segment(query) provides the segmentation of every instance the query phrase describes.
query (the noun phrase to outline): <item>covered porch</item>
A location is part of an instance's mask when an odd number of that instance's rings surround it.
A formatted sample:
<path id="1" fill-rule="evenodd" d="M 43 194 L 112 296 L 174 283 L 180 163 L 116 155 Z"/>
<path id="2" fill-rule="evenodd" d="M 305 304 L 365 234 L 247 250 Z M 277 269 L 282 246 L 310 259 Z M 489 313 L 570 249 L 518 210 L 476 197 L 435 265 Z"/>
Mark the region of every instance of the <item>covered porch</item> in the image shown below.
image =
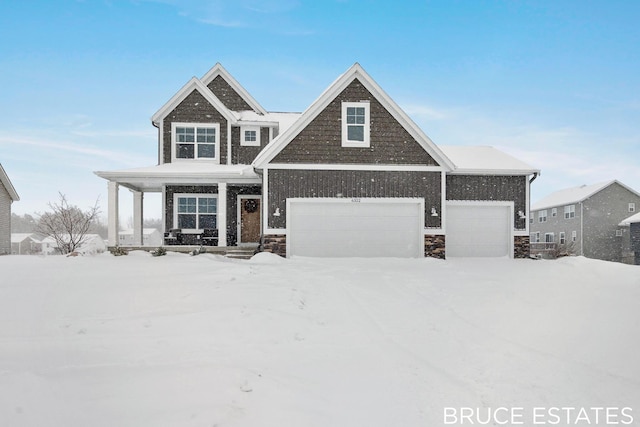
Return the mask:
<path id="1" fill-rule="evenodd" d="M 187 252 L 199 247 L 208 247 L 210 252 L 229 252 L 223 248 L 242 246 L 246 249 L 257 247 L 261 232 L 261 179 L 249 165 L 220 165 L 208 163 L 180 162 L 149 167 L 112 171 L 96 171 L 96 175 L 108 181 L 108 247 L 113 248 L 121 245 L 120 228 L 120 189 L 125 188 L 131 191 L 133 199 L 133 237 L 128 247 L 145 249 L 156 247 L 146 245 L 143 238 L 144 206 L 145 193 L 161 193 L 162 200 L 163 245 L 168 249 Z"/>

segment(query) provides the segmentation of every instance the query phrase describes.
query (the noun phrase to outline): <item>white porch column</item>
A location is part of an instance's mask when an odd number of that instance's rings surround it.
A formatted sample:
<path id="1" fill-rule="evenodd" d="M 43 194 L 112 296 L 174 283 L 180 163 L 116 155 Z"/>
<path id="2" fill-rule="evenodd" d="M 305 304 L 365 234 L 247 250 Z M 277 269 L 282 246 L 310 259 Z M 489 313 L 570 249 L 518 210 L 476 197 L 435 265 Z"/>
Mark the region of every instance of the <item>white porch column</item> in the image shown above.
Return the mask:
<path id="1" fill-rule="evenodd" d="M 217 216 L 218 238 L 218 246 L 222 247 L 227 246 L 227 183 L 218 183 L 218 197 Z"/>
<path id="2" fill-rule="evenodd" d="M 118 182 L 109 181 L 108 184 L 108 246 L 117 246 L 119 242 L 119 186 Z"/>
<path id="3" fill-rule="evenodd" d="M 133 245 L 138 246 L 143 246 L 143 203 L 144 193 L 132 190 L 133 196 L 133 210 L 134 208 L 133 217 Z"/>

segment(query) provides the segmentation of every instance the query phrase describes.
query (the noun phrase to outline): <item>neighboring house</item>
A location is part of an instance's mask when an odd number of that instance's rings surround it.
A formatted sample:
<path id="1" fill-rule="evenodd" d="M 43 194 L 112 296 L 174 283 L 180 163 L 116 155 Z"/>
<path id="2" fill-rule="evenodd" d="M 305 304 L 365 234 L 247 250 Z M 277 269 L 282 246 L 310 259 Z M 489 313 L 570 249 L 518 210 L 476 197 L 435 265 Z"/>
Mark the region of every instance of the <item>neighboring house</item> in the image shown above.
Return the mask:
<path id="1" fill-rule="evenodd" d="M 640 212 L 639 212 L 623 220 L 619 225 L 621 228 L 623 234 L 622 245 L 622 262 L 636 265 L 640 265 Z"/>
<path id="2" fill-rule="evenodd" d="M 541 254 L 560 251 L 597 259 L 620 262 L 623 260 L 623 245 L 625 230 L 619 223 L 640 209 L 640 193 L 615 180 L 591 185 L 584 185 L 555 192 L 532 205 L 530 222 L 532 254 Z"/>
<path id="3" fill-rule="evenodd" d="M 166 244 L 205 244 L 215 241 L 220 247 L 262 243 L 262 249 L 286 256 L 395 256 L 399 257 L 496 256 L 524 257 L 529 255 L 529 187 L 540 171 L 492 147 L 444 147 L 435 145 L 357 63 L 344 73 L 303 113 L 269 113 L 218 63 L 202 79 L 193 78 L 152 117 L 153 125 L 159 128 L 159 165 L 143 168 L 95 173 L 109 181 L 109 247 L 118 244 L 118 187 L 123 185 L 134 192 L 134 240 L 142 241 L 142 201 L 144 192 L 162 192 Z"/>
<path id="4" fill-rule="evenodd" d="M 36 234 L 32 233 L 11 233 L 11 253 L 17 255 L 28 255 L 41 253 L 41 241 Z"/>
<path id="5" fill-rule="evenodd" d="M 1 164 L 0 165 L 0 255 L 11 253 L 11 206 L 14 201 L 18 201 L 19 197 L 9 178 Z"/>
<path id="6" fill-rule="evenodd" d="M 77 248 L 75 252 L 87 255 L 91 255 L 103 253 L 107 250 L 107 245 L 105 241 L 102 237 L 97 234 L 87 234 L 83 243 Z"/>
<path id="7" fill-rule="evenodd" d="M 159 246 L 163 245 L 163 236 L 160 231 L 154 228 L 143 228 L 143 237 L 142 246 Z M 134 229 L 127 229 L 119 232 L 119 246 L 137 246 L 134 242 Z"/>

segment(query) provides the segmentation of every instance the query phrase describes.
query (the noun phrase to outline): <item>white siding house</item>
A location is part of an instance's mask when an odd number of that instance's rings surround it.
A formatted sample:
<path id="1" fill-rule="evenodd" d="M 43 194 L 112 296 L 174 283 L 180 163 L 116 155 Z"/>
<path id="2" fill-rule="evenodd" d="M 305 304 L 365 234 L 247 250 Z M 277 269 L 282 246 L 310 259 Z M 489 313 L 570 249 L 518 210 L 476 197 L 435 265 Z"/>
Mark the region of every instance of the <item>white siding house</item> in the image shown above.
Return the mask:
<path id="1" fill-rule="evenodd" d="M 19 197 L 1 164 L 0 165 L 0 255 L 11 253 L 11 203 L 19 200 Z"/>

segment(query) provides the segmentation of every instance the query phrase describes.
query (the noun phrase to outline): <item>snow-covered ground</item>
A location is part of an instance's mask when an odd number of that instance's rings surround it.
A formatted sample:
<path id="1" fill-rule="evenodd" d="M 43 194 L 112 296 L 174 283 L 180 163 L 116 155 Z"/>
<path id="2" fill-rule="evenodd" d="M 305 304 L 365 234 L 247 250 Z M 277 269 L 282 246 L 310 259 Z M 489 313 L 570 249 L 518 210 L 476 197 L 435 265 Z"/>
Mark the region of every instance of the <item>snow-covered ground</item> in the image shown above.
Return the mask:
<path id="1" fill-rule="evenodd" d="M 609 425 L 597 407 L 629 408 L 615 420 L 640 426 L 640 267 L 576 258 L 547 261 L 495 259 L 413 260 L 389 259 L 283 259 L 264 253 L 244 262 L 206 254 L 194 257 L 178 254 L 155 258 L 141 251 L 125 256 L 48 257 L 0 256 L 0 426 L 280 426 L 445 426 L 444 408 L 506 408 L 521 413 L 522 425 L 533 425 L 533 409 L 540 407 L 547 425 L 554 421 L 552 408 L 586 408 L 592 425 Z M 556 425 L 575 425 L 576 413 L 571 414 Z"/>

